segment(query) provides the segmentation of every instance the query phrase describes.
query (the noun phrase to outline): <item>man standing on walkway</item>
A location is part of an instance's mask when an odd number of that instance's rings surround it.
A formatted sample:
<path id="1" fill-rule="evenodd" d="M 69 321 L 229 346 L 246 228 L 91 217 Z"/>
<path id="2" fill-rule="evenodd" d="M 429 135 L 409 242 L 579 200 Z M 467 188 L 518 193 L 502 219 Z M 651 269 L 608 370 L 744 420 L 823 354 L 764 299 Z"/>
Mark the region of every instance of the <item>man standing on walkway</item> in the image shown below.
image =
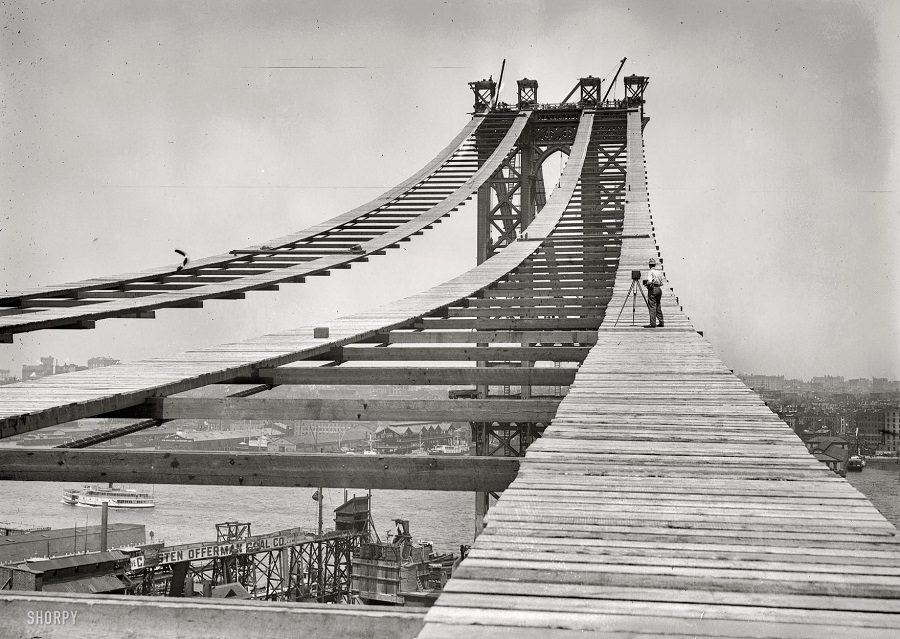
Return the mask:
<path id="1" fill-rule="evenodd" d="M 643 328 L 655 328 L 664 326 L 664 319 L 661 307 L 663 276 L 661 271 L 656 269 L 656 258 L 650 258 L 648 277 L 642 281 L 648 290 L 648 305 L 650 316 L 650 324 Z"/>

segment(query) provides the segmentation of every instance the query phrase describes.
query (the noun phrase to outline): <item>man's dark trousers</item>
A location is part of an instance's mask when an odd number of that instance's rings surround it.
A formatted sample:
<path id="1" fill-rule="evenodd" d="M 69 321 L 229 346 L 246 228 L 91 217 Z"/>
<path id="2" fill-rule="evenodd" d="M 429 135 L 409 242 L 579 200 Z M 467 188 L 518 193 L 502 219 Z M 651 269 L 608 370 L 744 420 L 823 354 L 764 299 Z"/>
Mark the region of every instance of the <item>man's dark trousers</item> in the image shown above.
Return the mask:
<path id="1" fill-rule="evenodd" d="M 658 286 L 653 286 L 648 288 L 648 303 L 650 315 L 650 327 L 656 327 L 658 321 L 659 326 L 664 326 L 664 320 L 661 308 L 662 287 Z"/>

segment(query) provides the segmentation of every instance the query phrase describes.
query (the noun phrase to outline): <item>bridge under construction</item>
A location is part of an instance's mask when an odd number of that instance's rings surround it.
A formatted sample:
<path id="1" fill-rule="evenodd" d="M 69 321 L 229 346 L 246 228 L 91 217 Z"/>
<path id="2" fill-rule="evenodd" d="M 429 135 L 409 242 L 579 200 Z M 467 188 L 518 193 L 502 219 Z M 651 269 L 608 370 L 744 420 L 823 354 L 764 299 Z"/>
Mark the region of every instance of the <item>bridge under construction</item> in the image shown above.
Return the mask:
<path id="1" fill-rule="evenodd" d="M 0 479 L 24 481 L 99 481 L 246 486 L 358 487 L 473 492 L 478 539 L 427 612 L 349 606 L 0 592 L 2 635 L 24 637 L 26 611 L 77 610 L 81 624 L 65 628 L 41 627 L 42 637 L 117 637 L 124 622 L 132 637 L 455 637 L 696 636 L 722 637 L 900 636 L 900 544 L 896 530 L 857 490 L 813 457 L 794 433 L 717 358 L 667 283 L 662 299 L 665 328 L 645 331 L 646 309 L 634 286 L 651 257 L 663 263 L 650 210 L 643 142 L 648 77 L 623 77 L 624 99 L 610 101 L 600 78 L 582 77 L 562 103 L 541 103 L 536 80 L 518 80 L 517 104 L 500 103 L 494 80 L 471 82 L 475 111 L 460 133 L 419 172 L 373 201 L 308 229 L 187 265 L 4 294 L 0 299 L 0 341 L 11 342 L 18 333 L 57 328 L 89 329 L 108 317 L 152 317 L 156 308 L 197 308 L 209 299 L 233 299 L 364 263 L 424 233 L 473 197 L 477 197 L 477 267 L 429 290 L 362 313 L 254 339 L 0 387 L 0 438 L 83 418 L 116 417 L 132 420 L 78 449 L 0 449 Z M 181 418 L 470 421 L 479 456 L 454 457 L 94 450 L 89 445 Z M 288 399 L 279 386 L 312 385 L 469 385 L 473 392 L 438 400 L 415 397 Z M 540 166 L 557 151 L 568 158 L 549 197 Z M 225 385 L 214 400 L 185 392 L 214 385 Z M 564 392 L 537 393 L 548 385 Z"/>

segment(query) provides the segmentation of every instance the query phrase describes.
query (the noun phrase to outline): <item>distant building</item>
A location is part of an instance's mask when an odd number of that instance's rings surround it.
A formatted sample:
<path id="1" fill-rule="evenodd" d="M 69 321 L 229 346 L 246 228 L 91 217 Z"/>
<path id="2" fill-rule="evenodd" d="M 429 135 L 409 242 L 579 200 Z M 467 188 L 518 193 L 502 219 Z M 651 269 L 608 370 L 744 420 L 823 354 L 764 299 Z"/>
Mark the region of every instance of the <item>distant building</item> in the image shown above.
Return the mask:
<path id="1" fill-rule="evenodd" d="M 884 411 L 884 425 L 882 433 L 882 450 L 894 454 L 900 453 L 900 408 L 891 408 Z"/>
<path id="2" fill-rule="evenodd" d="M 52 375 L 55 373 L 55 357 L 42 357 L 39 364 L 23 364 L 22 369 L 22 381 L 28 381 Z"/>
<path id="3" fill-rule="evenodd" d="M 872 382 L 872 393 L 887 393 L 900 391 L 900 381 L 892 380 L 885 378 L 877 378 L 873 377 Z"/>
<path id="4" fill-rule="evenodd" d="M 282 438 L 276 438 L 269 441 L 266 450 L 269 452 L 297 452 L 297 445 L 289 440 Z"/>
<path id="5" fill-rule="evenodd" d="M 50 557 L 98 551 L 100 547 L 101 529 L 99 525 L 75 528 L 51 529 L 43 528 L 7 536 L 0 536 L 0 565 L 15 563 L 34 557 Z M 122 523 L 109 523 L 108 528 L 108 546 L 111 548 L 142 545 L 146 542 L 145 528 L 144 524 Z"/>
<path id="6" fill-rule="evenodd" d="M 62 364 L 57 364 L 55 358 L 51 356 L 49 357 L 42 357 L 39 364 L 23 364 L 22 369 L 22 381 L 28 381 L 48 376 L 73 372 L 82 370 L 86 370 L 86 367 L 68 363 Z"/>
<path id="7" fill-rule="evenodd" d="M 158 450 L 216 450 L 220 451 L 239 450 L 264 450 L 267 446 L 270 439 L 281 435 L 278 431 L 271 429 L 248 428 L 244 430 L 218 431 L 177 431 L 160 438 L 157 443 Z"/>
<path id="8" fill-rule="evenodd" d="M 0 369 L 0 385 L 10 384 L 18 381 L 15 377 L 11 375 L 9 369 Z"/>
<path id="9" fill-rule="evenodd" d="M 885 424 L 885 410 L 863 410 L 857 411 L 854 415 L 855 429 L 856 429 L 859 452 L 865 455 L 872 455 L 878 450 L 882 448 L 883 431 Z"/>
<path id="10" fill-rule="evenodd" d="M 846 475 L 846 467 L 849 456 L 849 444 L 844 438 L 821 436 L 812 438 L 806 442 L 807 449 L 820 461 L 824 463 L 833 471 L 842 476 Z"/>
<path id="11" fill-rule="evenodd" d="M 109 357 L 94 357 L 87 360 L 87 365 L 88 369 L 100 368 L 101 367 L 111 366 L 119 363 L 119 360 Z"/>
<path id="12" fill-rule="evenodd" d="M 785 388 L 785 380 L 784 376 L 759 375 L 753 374 L 746 374 L 742 373 L 737 376 L 749 387 L 757 391 L 783 391 Z"/>
<path id="13" fill-rule="evenodd" d="M 32 559 L 16 564 L 0 567 L 0 581 L 9 584 L 9 590 L 96 594 L 123 594 L 134 585 L 124 576 L 130 564 L 128 555 L 118 550 L 90 553 L 50 559 Z"/>
<path id="14" fill-rule="evenodd" d="M 296 446 L 296 450 L 300 452 L 337 452 L 351 450 L 363 451 L 371 435 L 376 429 L 378 423 L 340 422 L 296 422 L 293 432 L 300 433 L 284 437 Z"/>
<path id="15" fill-rule="evenodd" d="M 845 386 L 845 381 L 843 376 L 827 376 L 813 377 L 810 381 L 810 385 L 816 390 L 827 392 L 840 392 L 844 390 Z"/>
<path id="16" fill-rule="evenodd" d="M 58 365 L 55 367 L 54 374 L 63 374 L 84 370 L 88 369 L 86 367 L 75 364 L 65 363 L 67 364 Z"/>
<path id="17" fill-rule="evenodd" d="M 856 378 L 848 381 L 847 384 L 847 391 L 856 394 L 866 394 L 872 392 L 872 382 L 867 378 Z"/>
<path id="18" fill-rule="evenodd" d="M 400 454 L 409 453 L 420 448 L 427 450 L 437 445 L 448 444 L 452 442 L 454 429 L 452 423 L 448 422 L 436 423 L 415 423 L 399 422 L 380 427 L 376 430 L 372 445 L 377 454 Z"/>
<path id="19" fill-rule="evenodd" d="M 337 439 L 337 435 L 353 429 L 360 426 L 360 423 L 356 421 L 335 421 L 313 420 L 299 420 L 290 423 L 294 437 L 303 438 L 304 441 L 314 442 L 319 440 L 326 441 Z"/>

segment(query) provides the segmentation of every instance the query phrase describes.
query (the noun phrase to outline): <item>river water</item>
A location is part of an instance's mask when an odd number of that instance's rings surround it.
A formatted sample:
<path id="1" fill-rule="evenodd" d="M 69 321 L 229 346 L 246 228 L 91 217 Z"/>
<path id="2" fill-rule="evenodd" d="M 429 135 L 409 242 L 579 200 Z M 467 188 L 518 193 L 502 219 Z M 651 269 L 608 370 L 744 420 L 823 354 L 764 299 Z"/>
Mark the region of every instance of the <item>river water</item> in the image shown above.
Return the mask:
<path id="1" fill-rule="evenodd" d="M 154 492 L 157 507 L 135 511 L 110 510 L 110 522 L 145 523 L 148 538 L 152 530 L 153 540 L 167 545 L 215 540 L 215 524 L 227 521 L 251 522 L 253 535 L 294 527 L 315 529 L 317 521 L 317 502 L 311 498 L 315 489 L 158 485 L 144 487 Z M 455 492 L 374 490 L 373 495 L 373 519 L 380 536 L 393 529 L 393 518 L 408 519 L 414 539 L 432 541 L 437 552 L 458 552 L 459 545 L 471 543 L 474 536 L 474 494 Z M 0 522 L 58 528 L 100 524 L 100 509 L 74 507 L 60 502 L 63 487 L 78 485 L 49 482 L 7 482 L 0 482 Z M 849 473 L 847 480 L 868 498 L 889 521 L 900 529 L 900 467 L 896 463 L 872 462 L 861 473 Z M 325 489 L 323 505 L 324 529 L 333 528 L 334 509 L 344 501 L 344 489 Z M 367 494 L 364 489 L 348 491 L 349 496 Z"/>
<path id="2" fill-rule="evenodd" d="M 141 487 L 154 492 L 156 508 L 132 510 L 109 509 L 109 523 L 145 523 L 148 538 L 153 531 L 153 541 L 169 545 L 216 540 L 215 524 L 227 521 L 250 522 L 252 534 L 262 534 L 287 528 L 300 527 L 315 531 L 318 515 L 317 502 L 312 498 L 315 488 L 279 488 L 158 485 Z M 453 492 L 372 490 L 374 524 L 382 539 L 389 530 L 394 531 L 393 518 L 409 519 L 413 538 L 433 542 L 436 552 L 458 552 L 460 544 L 470 544 L 474 536 L 474 494 Z M 100 509 L 76 507 L 60 502 L 63 488 L 81 485 L 50 482 L 0 482 L 0 522 L 59 528 L 100 524 Z M 323 504 L 324 530 L 334 528 L 334 509 L 344 502 L 344 489 L 325 489 Z M 348 496 L 367 494 L 364 489 L 349 489 Z"/>
<path id="3" fill-rule="evenodd" d="M 862 472 L 849 472 L 846 479 L 870 500 L 877 509 L 896 527 L 900 530 L 900 467 L 896 460 L 886 461 L 869 461 Z"/>

